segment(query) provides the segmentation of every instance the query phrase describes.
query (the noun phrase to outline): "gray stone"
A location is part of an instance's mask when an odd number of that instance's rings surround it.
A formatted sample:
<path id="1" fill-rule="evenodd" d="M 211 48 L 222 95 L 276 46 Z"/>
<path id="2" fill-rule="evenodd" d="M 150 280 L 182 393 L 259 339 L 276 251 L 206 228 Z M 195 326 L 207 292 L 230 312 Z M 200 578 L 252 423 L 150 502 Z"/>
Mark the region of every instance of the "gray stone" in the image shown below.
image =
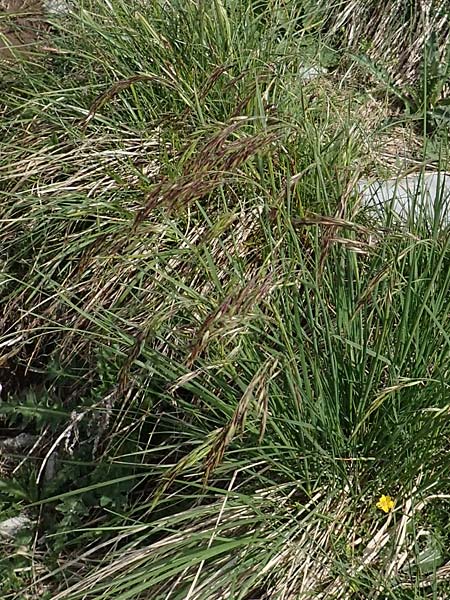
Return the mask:
<path id="1" fill-rule="evenodd" d="M 312 66 L 303 68 L 300 72 L 300 79 L 305 82 L 310 81 L 327 73 L 327 69 L 320 66 Z"/>
<path id="2" fill-rule="evenodd" d="M 72 8 L 72 4 L 71 0 L 44 0 L 43 3 L 44 11 L 46 14 L 58 16 L 65 16 L 71 12 Z"/>
<path id="3" fill-rule="evenodd" d="M 22 514 L 18 516 L 10 518 L 0 523 L 0 537 L 4 537 L 12 539 L 16 537 L 23 529 L 31 527 L 30 526 L 34 523 L 26 516 Z"/>
<path id="4" fill-rule="evenodd" d="M 32 435 L 24 433 L 22 433 L 14 437 L 0 440 L 0 451 L 9 452 L 17 452 L 22 450 L 31 446 L 36 442 L 37 436 Z"/>
<path id="5" fill-rule="evenodd" d="M 413 216 L 415 220 L 422 219 L 432 225 L 436 219 L 440 226 L 444 227 L 450 224 L 450 174 L 445 172 L 428 172 L 419 174 L 409 174 L 405 176 L 383 180 L 379 180 L 371 182 L 363 180 L 358 183 L 358 188 L 363 204 L 384 220 L 387 214 L 391 214 L 401 222 L 406 224 Z"/>

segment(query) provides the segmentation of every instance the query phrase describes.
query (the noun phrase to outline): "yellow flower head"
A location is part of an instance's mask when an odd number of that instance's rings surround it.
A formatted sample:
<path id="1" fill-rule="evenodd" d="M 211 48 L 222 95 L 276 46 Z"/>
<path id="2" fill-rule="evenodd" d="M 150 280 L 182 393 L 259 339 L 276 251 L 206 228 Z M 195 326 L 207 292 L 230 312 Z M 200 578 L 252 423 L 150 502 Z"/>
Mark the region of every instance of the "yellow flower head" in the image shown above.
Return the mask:
<path id="1" fill-rule="evenodd" d="M 395 504 L 394 500 L 388 495 L 382 495 L 376 505 L 377 508 L 387 513 L 391 511 L 394 508 Z"/>

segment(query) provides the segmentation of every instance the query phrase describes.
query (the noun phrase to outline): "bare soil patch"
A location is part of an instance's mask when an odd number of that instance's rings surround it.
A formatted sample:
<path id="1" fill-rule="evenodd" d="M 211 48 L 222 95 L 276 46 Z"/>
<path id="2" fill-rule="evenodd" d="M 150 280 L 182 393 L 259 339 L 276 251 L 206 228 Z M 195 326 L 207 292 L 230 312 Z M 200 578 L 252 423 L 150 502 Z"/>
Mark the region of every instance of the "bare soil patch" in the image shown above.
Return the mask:
<path id="1" fill-rule="evenodd" d="M 48 33 L 49 27 L 45 20 L 43 4 L 40 0 L 0 0 L 0 59 L 10 59 L 15 57 L 19 53 L 26 53 L 37 49 L 39 45 Z"/>

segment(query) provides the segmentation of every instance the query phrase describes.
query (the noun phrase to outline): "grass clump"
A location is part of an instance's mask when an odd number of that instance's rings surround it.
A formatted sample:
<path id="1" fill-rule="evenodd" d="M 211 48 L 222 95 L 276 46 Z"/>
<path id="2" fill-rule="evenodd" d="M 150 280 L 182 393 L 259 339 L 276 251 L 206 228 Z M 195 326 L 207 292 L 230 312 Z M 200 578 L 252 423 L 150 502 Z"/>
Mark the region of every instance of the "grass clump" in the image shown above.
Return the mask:
<path id="1" fill-rule="evenodd" d="M 353 117 L 358 100 L 334 78 L 304 79 L 305 68 L 330 56 L 306 3 L 202 2 L 127 4 L 117 0 L 113 4 L 87 3 L 55 30 L 56 54 L 24 59 L 15 80 L 4 66 L 1 178 L 1 321 L 2 434 L 28 434 L 28 444 L 7 457 L 0 494 L 2 516 L 27 515 L 31 529 L 8 541 L 1 584 L 4 598 L 119 599 L 432 598 L 445 594 L 449 555 L 448 511 L 449 235 L 439 222 L 411 221 L 408 228 L 371 220 L 353 191 L 366 166 L 367 131 Z M 380 497 L 390 495 L 395 503 L 384 512 L 376 507 Z"/>

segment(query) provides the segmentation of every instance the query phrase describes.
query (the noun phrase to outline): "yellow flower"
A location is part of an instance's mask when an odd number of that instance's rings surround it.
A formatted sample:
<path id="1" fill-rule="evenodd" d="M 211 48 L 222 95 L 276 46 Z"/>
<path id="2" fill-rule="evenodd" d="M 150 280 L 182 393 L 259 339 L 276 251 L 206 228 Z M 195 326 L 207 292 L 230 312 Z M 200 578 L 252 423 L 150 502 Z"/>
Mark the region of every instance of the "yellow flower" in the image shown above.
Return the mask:
<path id="1" fill-rule="evenodd" d="M 391 511 L 394 508 L 395 504 L 394 500 L 388 495 L 382 495 L 376 505 L 377 508 L 387 513 Z"/>

